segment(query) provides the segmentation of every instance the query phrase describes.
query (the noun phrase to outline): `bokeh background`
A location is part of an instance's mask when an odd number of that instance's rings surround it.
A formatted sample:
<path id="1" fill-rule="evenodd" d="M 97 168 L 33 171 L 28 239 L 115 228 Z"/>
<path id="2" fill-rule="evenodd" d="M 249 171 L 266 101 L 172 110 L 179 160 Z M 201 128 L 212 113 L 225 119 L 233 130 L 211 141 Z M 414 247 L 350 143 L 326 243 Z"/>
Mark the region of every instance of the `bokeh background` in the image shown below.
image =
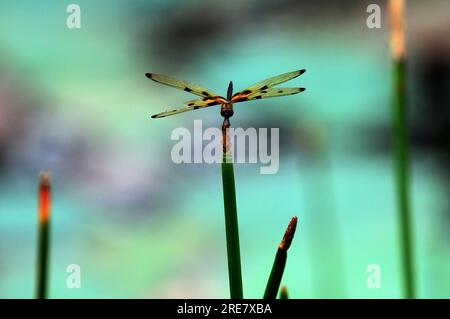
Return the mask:
<path id="1" fill-rule="evenodd" d="M 218 106 L 159 120 L 150 119 L 150 115 L 179 105 L 193 95 L 156 84 L 143 76 L 147 72 L 163 73 L 195 82 L 223 94 L 230 79 L 238 90 L 270 76 L 302 68 L 308 71 L 290 84 L 308 88 L 301 95 L 237 104 L 232 122 L 234 127 L 280 127 L 280 169 L 276 175 L 259 175 L 259 164 L 240 164 L 235 167 L 245 297 L 262 297 L 278 243 L 292 215 L 299 215 L 299 227 L 292 246 L 283 280 L 293 298 L 401 298 L 401 276 L 391 135 L 391 63 L 389 57 L 386 1 L 221 0 L 151 1 L 75 1 L 81 8 L 81 29 L 66 28 L 67 8 L 71 1 L 0 1 L 0 298 L 30 298 L 34 297 L 38 173 L 44 169 L 52 172 L 54 202 L 52 236 L 50 298 L 212 298 L 229 297 L 220 165 L 171 163 L 171 131 L 179 126 L 192 130 L 194 119 L 203 119 L 203 126 L 221 127 Z M 450 3 L 444 0 L 416 1 L 407 2 L 407 12 L 410 97 L 410 140 L 412 147 L 412 207 L 414 222 L 415 261 L 419 298 L 450 297 L 450 210 L 449 206 L 450 66 Z M 367 4 L 378 3 L 382 10 L 382 28 L 370 29 L 366 26 Z M 66 288 L 66 266 L 73 263 L 81 265 L 81 289 Z M 381 266 L 382 288 L 370 290 L 366 284 L 368 264 Z"/>

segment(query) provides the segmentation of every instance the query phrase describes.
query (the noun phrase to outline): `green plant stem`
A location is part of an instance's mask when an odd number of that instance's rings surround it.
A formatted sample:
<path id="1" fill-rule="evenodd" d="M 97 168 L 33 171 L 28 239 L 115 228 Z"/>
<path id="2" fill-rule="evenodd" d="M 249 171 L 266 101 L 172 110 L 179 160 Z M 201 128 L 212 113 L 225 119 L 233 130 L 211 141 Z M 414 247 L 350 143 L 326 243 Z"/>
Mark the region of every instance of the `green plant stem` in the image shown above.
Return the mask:
<path id="1" fill-rule="evenodd" d="M 48 274 L 49 260 L 50 231 L 51 201 L 51 190 L 50 175 L 47 171 L 40 174 L 40 180 L 38 194 L 38 236 L 37 259 L 37 286 L 36 297 L 39 299 L 46 299 L 47 297 Z"/>
<path id="2" fill-rule="evenodd" d="M 228 268 L 229 275 L 230 295 L 231 299 L 243 299 L 242 277 L 241 266 L 240 251 L 239 236 L 238 223 L 236 199 L 235 185 L 233 164 L 230 153 L 227 151 L 226 130 L 229 126 L 229 121 L 227 127 L 224 120 L 223 135 L 224 133 L 224 147 L 222 166 L 222 174 L 223 186 L 225 219 L 227 248 Z"/>
<path id="3" fill-rule="evenodd" d="M 275 299 L 278 293 L 281 281 L 284 271 L 287 259 L 287 252 L 283 250 L 278 249 L 275 258 L 271 272 L 268 281 L 264 295 L 263 299 Z"/>
<path id="4" fill-rule="evenodd" d="M 37 262 L 37 299 L 47 299 L 48 270 L 49 250 L 49 239 L 50 227 L 48 219 L 46 222 L 39 222 L 39 230 Z"/>
<path id="5" fill-rule="evenodd" d="M 340 217 L 337 210 L 336 197 L 336 192 L 333 181 L 333 168 L 331 155 L 326 138 L 329 134 L 320 125 L 315 125 L 310 128 L 304 128 L 298 133 L 304 136 L 311 136 L 309 140 L 316 141 L 306 148 L 302 146 L 302 150 L 300 167 L 302 179 L 306 183 L 304 189 L 304 199 L 305 207 L 311 216 L 308 224 L 310 232 L 314 234 L 321 231 L 320 237 L 310 241 L 309 257 L 314 264 L 311 270 L 311 276 L 314 294 L 321 298 L 344 298 L 348 295 L 347 276 L 344 265 L 342 238 L 340 226 Z M 318 198 L 317 194 L 321 194 Z"/>
<path id="6" fill-rule="evenodd" d="M 409 193 L 409 161 L 408 138 L 407 105 L 406 64 L 405 59 L 394 60 L 394 73 L 393 71 L 394 85 L 393 126 L 395 135 L 395 165 L 397 194 L 398 214 L 398 220 L 402 258 L 402 267 L 404 274 L 404 290 L 405 298 L 411 299 L 415 297 L 415 290 L 413 260 L 412 227 Z"/>
<path id="7" fill-rule="evenodd" d="M 291 244 L 293 237 L 295 233 L 297 221 L 297 217 L 294 216 L 288 226 L 284 236 L 278 248 L 272 268 L 267 284 L 263 298 L 266 299 L 276 299 L 285 267 L 287 259 L 287 251 Z"/>

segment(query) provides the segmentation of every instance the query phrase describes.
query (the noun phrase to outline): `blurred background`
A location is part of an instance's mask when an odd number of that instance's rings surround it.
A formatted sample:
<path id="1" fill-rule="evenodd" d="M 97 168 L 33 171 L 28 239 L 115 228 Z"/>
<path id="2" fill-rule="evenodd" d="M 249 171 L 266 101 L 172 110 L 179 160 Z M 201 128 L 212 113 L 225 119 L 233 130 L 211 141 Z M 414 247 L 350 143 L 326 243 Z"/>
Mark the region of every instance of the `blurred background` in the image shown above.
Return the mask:
<path id="1" fill-rule="evenodd" d="M 153 83 L 143 75 L 147 72 L 162 73 L 197 83 L 223 95 L 230 79 L 238 90 L 270 76 L 302 68 L 308 71 L 288 85 L 308 88 L 301 95 L 237 104 L 232 122 L 233 127 L 280 127 L 280 169 L 276 175 L 260 175 L 259 164 L 237 164 L 235 170 L 245 297 L 261 298 L 278 244 L 292 215 L 299 216 L 299 224 L 283 278 L 292 298 L 401 298 L 401 276 L 391 135 L 391 63 L 389 55 L 386 1 L 363 1 L 233 0 L 75 1 L 81 8 L 81 29 L 69 29 L 66 25 L 68 1 L 0 1 L 0 298 L 33 298 L 35 290 L 37 199 L 38 174 L 43 169 L 52 171 L 53 205 L 50 298 L 225 298 L 229 296 L 220 165 L 196 164 L 174 164 L 170 159 L 172 129 L 183 126 L 192 131 L 194 119 L 202 119 L 204 127 L 220 127 L 222 122 L 218 106 L 159 120 L 149 119 L 152 114 L 176 107 L 195 96 Z M 411 188 L 416 275 L 419 298 L 450 298 L 450 169 L 450 2 L 443 0 L 407 2 L 407 32 L 410 100 Z M 381 29 L 368 29 L 366 7 L 373 2 L 381 6 Z M 81 265 L 81 289 L 66 288 L 68 264 Z M 366 283 L 369 263 L 381 266 L 381 289 L 369 289 Z"/>

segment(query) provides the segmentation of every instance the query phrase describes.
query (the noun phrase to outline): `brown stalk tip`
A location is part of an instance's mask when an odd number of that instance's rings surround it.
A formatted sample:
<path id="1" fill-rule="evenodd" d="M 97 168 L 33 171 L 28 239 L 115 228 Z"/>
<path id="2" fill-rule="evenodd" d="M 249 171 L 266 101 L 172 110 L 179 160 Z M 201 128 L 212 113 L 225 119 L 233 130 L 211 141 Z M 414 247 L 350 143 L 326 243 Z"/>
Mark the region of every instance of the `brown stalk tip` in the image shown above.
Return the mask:
<path id="1" fill-rule="evenodd" d="M 391 49 L 394 60 L 399 60 L 404 59 L 406 54 L 405 39 L 405 33 L 404 10 L 404 0 L 389 0 L 388 5 L 389 19 L 391 31 Z"/>
<path id="2" fill-rule="evenodd" d="M 44 188 L 50 188 L 50 172 L 48 171 L 42 171 L 39 175 L 39 177 L 40 181 L 39 186 L 41 189 Z"/>
<path id="3" fill-rule="evenodd" d="M 41 172 L 39 178 L 40 178 L 38 194 L 39 200 L 39 207 L 38 211 L 40 223 L 44 223 L 48 221 L 51 211 L 51 188 L 50 173 L 46 171 Z"/>
<path id="4" fill-rule="evenodd" d="M 283 238 L 279 245 L 279 249 L 282 250 L 287 251 L 289 248 L 291 244 L 296 230 L 298 218 L 295 215 L 291 220 L 286 230 Z"/>
<path id="5" fill-rule="evenodd" d="M 289 298 L 288 293 L 287 286 L 285 285 L 283 285 L 280 290 L 280 293 L 279 298 L 282 299 L 287 299 Z"/>

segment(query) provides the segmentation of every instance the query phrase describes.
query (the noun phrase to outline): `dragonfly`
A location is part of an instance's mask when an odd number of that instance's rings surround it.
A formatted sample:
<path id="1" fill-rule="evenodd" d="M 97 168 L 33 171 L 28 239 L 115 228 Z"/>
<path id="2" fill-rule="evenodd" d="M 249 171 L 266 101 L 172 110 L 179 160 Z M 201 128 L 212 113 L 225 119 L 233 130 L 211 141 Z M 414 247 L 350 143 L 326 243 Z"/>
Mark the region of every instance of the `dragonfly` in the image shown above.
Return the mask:
<path id="1" fill-rule="evenodd" d="M 306 69 L 303 69 L 281 74 L 261 81 L 243 90 L 233 94 L 233 82 L 230 81 L 227 92 L 226 98 L 219 95 L 206 88 L 200 86 L 186 81 L 176 79 L 166 75 L 151 73 L 146 73 L 146 76 L 153 81 L 185 91 L 199 96 L 200 98 L 195 99 L 184 102 L 185 107 L 177 109 L 165 111 L 151 116 L 153 118 L 161 118 L 194 110 L 205 108 L 216 105 L 221 105 L 221 115 L 226 119 L 230 118 L 233 114 L 233 104 L 235 103 L 255 100 L 296 94 L 305 91 L 304 87 L 282 88 L 276 88 L 275 86 L 293 79 L 304 73 Z"/>

